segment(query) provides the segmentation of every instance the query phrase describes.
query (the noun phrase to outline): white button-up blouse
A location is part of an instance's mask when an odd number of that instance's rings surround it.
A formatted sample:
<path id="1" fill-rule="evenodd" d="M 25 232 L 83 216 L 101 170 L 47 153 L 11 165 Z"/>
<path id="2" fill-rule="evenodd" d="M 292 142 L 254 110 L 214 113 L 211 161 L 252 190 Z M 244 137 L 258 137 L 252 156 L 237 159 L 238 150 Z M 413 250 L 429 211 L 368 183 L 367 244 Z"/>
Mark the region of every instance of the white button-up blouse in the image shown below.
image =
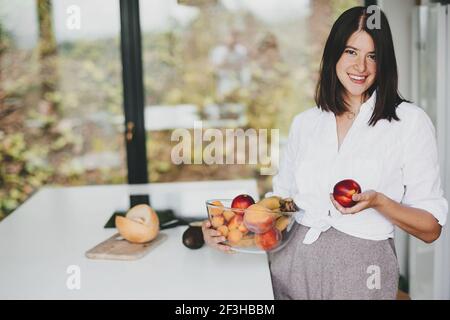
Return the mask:
<path id="1" fill-rule="evenodd" d="M 285 197 L 292 197 L 301 210 L 296 217 L 297 222 L 310 228 L 302 242 L 309 244 L 315 241 L 321 233 L 331 227 L 352 236 L 374 240 L 381 240 L 394 237 L 394 225 L 374 208 L 365 209 L 355 214 L 343 215 L 333 205 L 329 198 L 335 184 L 344 179 L 352 179 L 360 184 L 362 191 L 371 189 L 382 193 L 394 200 L 405 205 L 425 210 L 432 214 L 441 225 L 445 225 L 449 202 L 443 197 L 443 191 L 441 187 L 435 129 L 428 115 L 420 108 L 410 103 L 403 102 L 395 109 L 400 121 L 379 120 L 375 126 L 367 125 L 375 107 L 376 91 L 361 107 L 338 151 L 336 119 L 332 112 L 326 112 L 316 107 L 305 111 L 295 117 L 290 129 L 288 141 L 281 159 L 278 173 L 273 179 L 273 193 Z"/>

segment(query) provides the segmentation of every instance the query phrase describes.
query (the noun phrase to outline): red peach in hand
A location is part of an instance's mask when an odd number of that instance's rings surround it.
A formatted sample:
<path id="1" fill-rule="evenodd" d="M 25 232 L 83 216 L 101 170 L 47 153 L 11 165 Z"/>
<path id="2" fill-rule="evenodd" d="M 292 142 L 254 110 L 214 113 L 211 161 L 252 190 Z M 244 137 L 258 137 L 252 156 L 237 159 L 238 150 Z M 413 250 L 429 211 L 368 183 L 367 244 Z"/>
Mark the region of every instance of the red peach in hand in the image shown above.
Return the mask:
<path id="1" fill-rule="evenodd" d="M 347 179 L 339 182 L 334 186 L 333 192 L 333 196 L 336 201 L 344 207 L 348 208 L 353 206 L 357 203 L 352 199 L 353 194 L 361 193 L 361 188 L 358 183 L 351 179 Z"/>

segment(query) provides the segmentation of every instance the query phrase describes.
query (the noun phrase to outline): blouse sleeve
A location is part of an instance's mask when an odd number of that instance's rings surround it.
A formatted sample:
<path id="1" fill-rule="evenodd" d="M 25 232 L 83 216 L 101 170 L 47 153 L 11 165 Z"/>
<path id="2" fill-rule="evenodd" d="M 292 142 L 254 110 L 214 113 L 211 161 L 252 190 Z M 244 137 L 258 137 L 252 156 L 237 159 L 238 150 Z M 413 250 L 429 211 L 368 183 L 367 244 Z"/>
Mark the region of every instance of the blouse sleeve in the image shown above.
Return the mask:
<path id="1" fill-rule="evenodd" d="M 436 134 L 434 126 L 427 114 L 420 108 L 418 114 L 413 124 L 409 129 L 405 137 L 404 144 L 402 169 L 403 177 L 403 183 L 405 190 L 402 203 L 409 206 L 425 210 L 433 215 L 438 221 L 439 225 L 444 225 L 446 221 L 448 209 L 448 203 L 442 192 L 437 147 Z"/>
<path id="2" fill-rule="evenodd" d="M 300 142 L 298 136 L 299 136 L 298 132 L 300 128 L 299 121 L 299 115 L 294 118 L 289 131 L 287 143 L 282 152 L 278 172 L 272 179 L 273 191 L 266 194 L 266 197 L 274 194 L 283 197 L 293 197 L 298 192 L 294 175 L 295 164 Z"/>

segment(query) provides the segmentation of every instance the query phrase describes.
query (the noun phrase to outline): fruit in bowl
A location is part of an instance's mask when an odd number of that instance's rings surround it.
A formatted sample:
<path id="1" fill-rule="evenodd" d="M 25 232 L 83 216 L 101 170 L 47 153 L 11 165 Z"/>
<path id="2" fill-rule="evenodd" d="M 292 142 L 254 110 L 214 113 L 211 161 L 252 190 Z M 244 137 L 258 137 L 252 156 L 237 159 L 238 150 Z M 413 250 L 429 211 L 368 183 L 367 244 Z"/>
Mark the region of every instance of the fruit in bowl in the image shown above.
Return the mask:
<path id="1" fill-rule="evenodd" d="M 278 196 L 268 197 L 256 202 L 248 195 L 239 195 L 233 199 L 208 200 L 206 203 L 209 219 L 213 228 L 217 230 L 227 239 L 225 243 L 238 250 L 245 248 L 253 248 L 253 252 L 264 252 L 276 250 L 283 246 L 289 238 L 289 226 L 293 221 L 294 213 L 299 210 L 291 198 L 284 199 Z"/>
<path id="2" fill-rule="evenodd" d="M 263 233 L 255 235 L 255 242 L 258 247 L 266 251 L 276 248 L 279 244 L 282 238 L 281 231 L 276 228 L 272 228 L 267 231 Z"/>
<path id="3" fill-rule="evenodd" d="M 245 210 L 244 219 L 244 223 L 247 228 L 251 231 L 257 234 L 265 233 L 274 227 L 277 216 L 277 214 L 271 210 L 259 204 L 254 204 Z"/>
<path id="4" fill-rule="evenodd" d="M 232 200 L 231 207 L 232 208 L 234 213 L 243 215 L 244 211 L 243 210 L 249 207 L 255 203 L 254 199 L 250 196 L 246 194 L 242 194 L 237 196 Z"/>

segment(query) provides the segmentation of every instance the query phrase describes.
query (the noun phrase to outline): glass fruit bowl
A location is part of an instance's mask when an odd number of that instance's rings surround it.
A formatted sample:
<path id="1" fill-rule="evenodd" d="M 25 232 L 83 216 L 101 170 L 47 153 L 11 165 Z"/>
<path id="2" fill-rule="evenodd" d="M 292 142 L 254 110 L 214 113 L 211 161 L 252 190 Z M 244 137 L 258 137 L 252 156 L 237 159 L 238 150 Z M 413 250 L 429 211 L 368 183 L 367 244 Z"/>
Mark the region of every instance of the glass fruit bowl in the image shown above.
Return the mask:
<path id="1" fill-rule="evenodd" d="M 259 253 L 274 252 L 283 248 L 290 239 L 292 226 L 295 222 L 295 215 L 297 211 L 292 210 L 288 212 L 277 209 L 270 209 L 260 204 L 261 201 L 254 204 L 245 209 L 233 208 L 231 206 L 233 199 L 211 199 L 206 202 L 207 211 L 209 220 L 213 229 L 218 230 L 227 240 L 222 243 L 230 246 L 232 250 L 239 252 L 254 253 Z"/>

